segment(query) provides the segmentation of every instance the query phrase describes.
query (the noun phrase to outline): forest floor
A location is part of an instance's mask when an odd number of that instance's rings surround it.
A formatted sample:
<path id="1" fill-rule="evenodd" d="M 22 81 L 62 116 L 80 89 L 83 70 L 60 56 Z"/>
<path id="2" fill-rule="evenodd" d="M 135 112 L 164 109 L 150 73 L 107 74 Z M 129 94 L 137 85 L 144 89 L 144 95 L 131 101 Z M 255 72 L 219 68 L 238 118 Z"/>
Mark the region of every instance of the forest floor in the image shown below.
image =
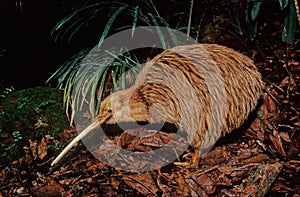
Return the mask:
<path id="1" fill-rule="evenodd" d="M 251 53 L 252 57 L 263 76 L 267 89 L 263 97 L 261 105 L 251 122 L 237 132 L 227 135 L 219 141 L 210 152 L 202 157 L 198 166 L 183 165 L 183 162 L 190 162 L 193 151 L 189 148 L 179 157 L 177 161 L 158 169 L 140 173 L 123 171 L 112 167 L 97 159 L 88 151 L 82 143 L 78 143 L 66 156 L 63 160 L 54 167 L 49 166 L 63 146 L 76 136 L 76 130 L 65 125 L 61 132 L 53 136 L 44 134 L 42 138 L 37 135 L 31 135 L 29 139 L 21 135 L 22 128 L 18 126 L 18 131 L 11 135 L 3 135 L 4 129 L 0 130 L 2 147 L 1 152 L 2 158 L 8 155 L 5 151 L 21 151 L 17 158 L 0 163 L 0 197 L 15 196 L 84 196 L 88 197 L 99 196 L 234 196 L 287 196 L 300 197 L 300 58 L 300 48 L 289 47 L 285 44 L 257 42 Z M 160 145 L 149 142 L 165 143 L 173 137 L 171 133 L 160 132 L 146 139 L 139 137 L 132 138 L 125 134 L 112 136 L 111 140 L 119 145 L 127 145 L 128 149 L 133 150 L 146 151 Z M 40 126 L 48 128 L 49 124 L 43 124 L 43 120 L 39 119 L 30 128 L 36 132 Z M 13 149 L 12 142 L 16 143 L 22 138 L 27 140 L 22 149 Z M 39 109 L 34 108 L 36 113 L 44 107 L 59 101 L 50 101 L 38 105 Z M 143 165 L 143 159 L 129 162 L 122 165 Z M 3 111 L 3 101 L 0 106 Z M 22 100 L 24 105 L 28 101 Z M 57 146 L 53 148 L 53 142 Z"/>

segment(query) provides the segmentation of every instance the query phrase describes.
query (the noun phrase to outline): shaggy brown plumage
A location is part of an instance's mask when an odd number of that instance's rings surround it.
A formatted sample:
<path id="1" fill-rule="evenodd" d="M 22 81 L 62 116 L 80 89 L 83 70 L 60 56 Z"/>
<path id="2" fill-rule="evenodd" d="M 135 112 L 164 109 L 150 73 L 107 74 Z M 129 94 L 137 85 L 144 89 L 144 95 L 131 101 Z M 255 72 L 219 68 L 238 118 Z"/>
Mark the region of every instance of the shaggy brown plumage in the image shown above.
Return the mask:
<path id="1" fill-rule="evenodd" d="M 178 127 L 186 130 L 191 145 L 199 152 L 199 156 L 205 152 L 200 150 L 210 149 L 219 138 L 237 128 L 242 124 L 249 114 L 256 106 L 263 89 L 264 85 L 260 74 L 250 58 L 230 48 L 215 44 L 199 44 L 193 45 L 178 46 L 164 51 L 149 61 L 137 77 L 135 85 L 127 89 L 115 92 L 102 101 L 99 113 L 95 120 L 70 143 L 53 162 L 52 165 L 59 161 L 63 156 L 72 146 L 86 135 L 94 128 L 104 123 L 109 124 L 113 124 L 119 122 L 146 122 L 155 123 L 166 122 L 174 124 Z"/>

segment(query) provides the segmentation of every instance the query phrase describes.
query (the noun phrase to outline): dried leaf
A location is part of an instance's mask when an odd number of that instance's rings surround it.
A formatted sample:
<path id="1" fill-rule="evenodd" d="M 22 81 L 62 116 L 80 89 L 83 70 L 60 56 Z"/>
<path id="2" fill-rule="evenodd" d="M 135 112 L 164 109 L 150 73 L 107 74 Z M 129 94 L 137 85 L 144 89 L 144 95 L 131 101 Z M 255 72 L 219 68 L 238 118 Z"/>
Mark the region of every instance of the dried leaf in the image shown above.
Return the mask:
<path id="1" fill-rule="evenodd" d="M 91 169 L 92 169 L 93 173 L 96 174 L 98 173 L 96 172 L 103 170 L 103 169 L 106 165 L 105 163 L 97 160 L 96 162 L 87 161 L 86 166 Z"/>
<path id="2" fill-rule="evenodd" d="M 155 148 L 159 148 L 165 145 L 171 141 L 175 134 L 171 133 L 167 133 L 155 130 L 146 130 L 148 129 L 141 127 L 143 128 L 134 129 L 130 129 L 126 130 L 122 133 L 118 139 L 117 144 L 119 146 L 128 150 L 137 150 L 144 151 L 144 152 L 153 150 Z"/>
<path id="3" fill-rule="evenodd" d="M 191 192 L 191 196 L 199 196 L 204 197 L 208 196 L 206 192 L 201 188 L 199 184 L 196 183 L 193 179 L 189 178 L 185 180 L 188 185 L 189 185 Z"/>
<path id="4" fill-rule="evenodd" d="M 295 126 L 300 127 L 300 121 L 293 123 Z"/>
<path id="5" fill-rule="evenodd" d="M 38 158 L 42 160 L 47 154 L 48 145 L 47 140 L 48 142 L 48 139 L 52 138 L 48 135 L 44 137 L 38 145 Z"/>
<path id="6" fill-rule="evenodd" d="M 244 190 L 244 195 L 247 196 L 255 196 L 256 193 L 258 189 L 256 184 L 252 183 L 251 183 L 247 185 Z"/>
<path id="7" fill-rule="evenodd" d="M 146 172 L 148 173 L 144 173 L 135 175 L 124 176 L 122 179 L 127 185 L 136 190 L 140 193 L 144 195 L 155 195 L 158 191 L 157 185 L 156 185 L 150 172 Z"/>
<path id="8" fill-rule="evenodd" d="M 42 159 L 41 160 L 47 155 L 48 143 L 49 140 L 53 138 L 49 135 L 47 135 L 42 138 L 40 143 L 38 145 L 37 141 L 33 141 L 30 139 L 28 140 L 30 145 L 30 149 L 33 157 L 35 161 L 36 158 Z"/>
<path id="9" fill-rule="evenodd" d="M 49 124 L 44 122 L 43 119 L 45 118 L 40 117 L 36 120 L 38 121 L 34 124 L 34 127 L 35 129 L 48 127 L 49 125 Z"/>
<path id="10" fill-rule="evenodd" d="M 33 193 L 38 197 L 43 197 L 58 196 L 62 196 L 62 195 L 61 191 L 51 185 L 46 185 L 42 186 L 36 187 L 32 189 Z"/>
<path id="11" fill-rule="evenodd" d="M 300 71 L 300 63 L 298 62 L 290 62 L 290 69 L 292 72 L 296 72 Z"/>
<path id="12" fill-rule="evenodd" d="M 233 170 L 231 165 L 225 165 L 220 167 L 219 166 L 218 170 L 223 173 L 229 175 L 232 173 L 232 169 Z"/>
<path id="13" fill-rule="evenodd" d="M 75 137 L 78 133 L 77 129 L 75 128 L 71 128 L 67 129 L 64 129 L 64 131 L 59 133 L 58 134 L 57 138 L 61 141 L 66 140 L 64 139 L 69 139 Z M 79 127 L 78 129 L 80 129 Z"/>
<path id="14" fill-rule="evenodd" d="M 225 194 L 224 196 L 237 196 L 232 192 L 226 189 L 222 189 L 221 192 L 223 192 L 221 193 L 222 194 L 222 193 Z M 223 195 L 222 196 L 223 196 Z"/>
<path id="15" fill-rule="evenodd" d="M 267 108 L 268 112 L 272 113 L 276 111 L 276 105 L 272 98 L 266 93 L 265 92 L 263 96 L 264 98 L 264 104 Z"/>
<path id="16" fill-rule="evenodd" d="M 290 91 L 292 91 L 294 87 L 292 87 L 296 84 L 293 78 L 289 78 L 288 76 L 284 78 L 281 82 L 279 86 L 279 87 L 284 88 L 289 86 L 290 87 Z"/>
<path id="17" fill-rule="evenodd" d="M 120 184 L 120 180 L 116 178 L 111 178 L 110 180 L 110 184 L 112 187 L 113 188 L 117 190 L 118 189 Z"/>
<path id="18" fill-rule="evenodd" d="M 137 130 L 125 130 L 119 137 L 117 143 L 118 146 L 125 149 L 130 150 L 134 150 L 133 149 L 131 149 L 135 147 L 132 147 L 133 142 L 132 144 L 133 139 L 137 138 L 137 136 L 133 133 Z M 130 149 L 127 148 L 129 146 L 131 145 L 131 148 Z M 137 140 L 139 140 L 138 138 Z"/>
<path id="19" fill-rule="evenodd" d="M 50 186 L 51 186 L 57 190 L 65 194 L 67 194 L 67 193 L 63 187 L 53 179 L 50 177 L 46 177 L 46 179 Z"/>
<path id="20" fill-rule="evenodd" d="M 243 162 L 244 164 L 249 163 L 262 163 L 262 162 L 267 160 L 268 159 L 270 158 L 265 154 L 259 154 L 257 155 L 256 155 L 252 157 L 245 160 L 243 160 Z"/>
<path id="21" fill-rule="evenodd" d="M 257 119 L 254 120 L 250 126 L 250 128 L 248 129 L 246 134 L 252 138 L 256 138 L 261 141 L 264 141 L 265 137 L 265 130 L 266 126 L 264 124 L 261 120 L 257 118 Z"/>
<path id="22" fill-rule="evenodd" d="M 273 132 L 273 136 L 271 133 L 269 136 L 269 137 L 272 142 L 274 146 L 280 154 L 281 155 L 284 157 L 286 157 L 286 154 L 284 149 L 283 146 L 280 135 L 279 135 L 278 131 L 274 130 Z"/>
<path id="23" fill-rule="evenodd" d="M 283 191 L 284 190 L 293 191 L 293 189 L 282 183 L 278 182 L 276 184 L 275 182 L 272 188 L 272 191 Z"/>
<path id="24" fill-rule="evenodd" d="M 226 148 L 225 146 L 220 146 L 213 148 L 211 151 L 206 154 L 201 158 L 200 162 L 202 165 L 215 166 L 225 161 L 230 157 L 230 153 Z"/>
<path id="25" fill-rule="evenodd" d="M 175 193 L 176 192 L 174 188 L 170 186 L 173 184 L 171 183 L 175 180 L 171 178 L 173 177 L 167 176 L 165 176 L 169 174 L 167 174 L 161 173 L 159 170 L 157 178 L 157 184 L 160 189 L 163 193 L 162 197 L 163 196 L 170 196 L 172 192 L 173 193 Z M 172 175 L 174 176 L 174 172 Z"/>
<path id="26" fill-rule="evenodd" d="M 216 187 L 214 183 L 211 178 L 207 175 L 205 174 L 203 174 L 197 177 L 193 176 L 194 180 L 196 180 L 198 185 L 200 185 L 200 186 L 207 194 L 211 194 L 215 192 L 216 191 Z"/>
<path id="27" fill-rule="evenodd" d="M 34 159 L 34 161 L 37 157 L 37 142 L 35 141 L 30 140 L 32 139 L 27 140 L 29 141 L 30 148 L 32 155 Z"/>
<path id="28" fill-rule="evenodd" d="M 279 132 L 280 137 L 285 141 L 288 142 L 292 142 L 292 141 L 288 133 L 289 132 Z"/>

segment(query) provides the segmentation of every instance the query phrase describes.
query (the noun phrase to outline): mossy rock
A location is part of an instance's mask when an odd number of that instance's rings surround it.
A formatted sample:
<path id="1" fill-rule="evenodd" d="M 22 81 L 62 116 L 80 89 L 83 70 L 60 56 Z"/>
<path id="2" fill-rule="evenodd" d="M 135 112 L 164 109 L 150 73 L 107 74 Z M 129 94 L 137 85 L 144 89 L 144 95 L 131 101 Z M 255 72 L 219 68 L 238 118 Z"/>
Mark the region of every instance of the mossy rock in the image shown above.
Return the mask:
<path id="1" fill-rule="evenodd" d="M 0 118 L 0 138 L 1 142 L 0 149 L 0 157 L 1 163 L 4 161 L 8 162 L 17 158 L 23 151 L 23 146 L 28 146 L 28 139 L 40 141 L 46 134 L 54 137 L 62 130 L 69 127 L 69 125 L 62 102 L 62 92 L 56 88 L 52 88 L 40 86 L 32 88 L 15 91 L 10 94 L 2 100 L 0 106 L 2 106 Z"/>

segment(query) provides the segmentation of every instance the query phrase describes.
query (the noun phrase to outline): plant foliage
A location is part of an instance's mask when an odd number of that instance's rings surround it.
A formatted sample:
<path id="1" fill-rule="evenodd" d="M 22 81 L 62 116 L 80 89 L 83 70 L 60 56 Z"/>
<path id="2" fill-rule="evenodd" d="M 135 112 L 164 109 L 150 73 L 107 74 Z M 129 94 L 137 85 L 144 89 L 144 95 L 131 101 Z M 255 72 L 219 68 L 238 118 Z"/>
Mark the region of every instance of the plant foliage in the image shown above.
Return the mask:
<path id="1" fill-rule="evenodd" d="M 273 6 L 279 6 L 281 10 L 285 12 L 285 16 L 283 24 L 282 35 L 282 41 L 289 44 L 293 44 L 296 33 L 297 19 L 295 4 L 293 0 L 278 0 L 278 4 L 277 5 L 275 1 Z M 260 8 L 264 2 L 264 1 L 251 0 L 247 0 L 246 4 L 245 13 L 246 21 L 250 26 L 250 36 L 251 40 L 254 40 L 256 36 L 257 32 L 258 20 L 258 16 L 261 10 Z"/>
<path id="2" fill-rule="evenodd" d="M 92 34 L 91 37 L 98 37 L 98 42 L 94 44 L 101 50 L 101 45 L 105 39 L 116 32 L 131 28 L 131 37 L 135 36 L 136 27 L 141 26 L 158 26 L 169 27 L 186 33 L 197 40 L 205 40 L 206 34 L 215 36 L 217 31 L 223 30 L 231 26 L 233 30 L 228 30 L 229 33 L 237 37 L 247 34 L 252 41 L 256 38 L 260 15 L 264 1 L 249 0 L 245 1 L 233 0 L 224 0 L 180 1 L 176 0 L 156 1 L 151 0 L 133 1 L 108 1 L 95 0 L 81 1 L 77 0 L 72 9 L 72 12 L 60 21 L 53 29 L 52 33 L 56 41 L 63 40 L 71 42 L 75 35 L 92 28 L 99 30 L 97 35 Z M 107 57 L 101 57 L 104 59 L 108 57 L 115 59 L 109 65 L 99 64 L 80 71 L 79 77 L 76 74 L 80 68 L 83 59 L 90 51 L 93 46 L 88 49 L 84 49 L 72 57 L 64 64 L 51 76 L 47 82 L 53 81 L 54 79 L 58 81 L 58 86 L 64 90 L 64 102 L 67 114 L 71 111 L 70 121 L 73 122 L 75 112 L 85 110 L 87 106 L 89 112 L 93 117 L 97 114 L 102 98 L 108 93 L 107 89 L 112 87 L 121 89 L 125 87 L 125 72 L 129 69 L 141 64 L 148 57 L 141 57 L 135 53 L 128 52 L 120 56 L 115 56 L 113 51 L 105 51 Z M 279 0 L 273 4 L 286 13 L 282 35 L 282 41 L 291 44 L 294 42 L 297 20 L 295 10 L 295 6 L 292 0 Z M 165 50 L 168 45 L 158 28 L 156 33 L 160 36 L 160 42 Z M 120 78 L 121 86 L 116 84 L 117 78 Z M 75 76 L 79 78 L 76 82 L 74 81 Z M 225 22 L 228 26 L 222 26 Z M 128 76 L 134 77 L 132 73 Z M 172 37 L 175 43 L 176 38 Z M 74 95 L 73 99 L 70 95 Z"/>
<path id="3" fill-rule="evenodd" d="M 68 122 L 64 114 L 64 110 L 60 100 L 61 100 L 62 96 L 61 92 L 56 89 L 58 88 L 37 87 L 31 88 L 12 92 L 4 97 L 1 101 L 0 130 L 0 139 L 2 143 L 0 146 L 0 164 L 11 161 L 19 157 L 24 152 L 23 147 L 28 146 L 28 139 L 36 139 L 41 140 L 45 135 L 49 135 L 54 138 L 56 137 L 57 133 L 68 127 Z"/>

